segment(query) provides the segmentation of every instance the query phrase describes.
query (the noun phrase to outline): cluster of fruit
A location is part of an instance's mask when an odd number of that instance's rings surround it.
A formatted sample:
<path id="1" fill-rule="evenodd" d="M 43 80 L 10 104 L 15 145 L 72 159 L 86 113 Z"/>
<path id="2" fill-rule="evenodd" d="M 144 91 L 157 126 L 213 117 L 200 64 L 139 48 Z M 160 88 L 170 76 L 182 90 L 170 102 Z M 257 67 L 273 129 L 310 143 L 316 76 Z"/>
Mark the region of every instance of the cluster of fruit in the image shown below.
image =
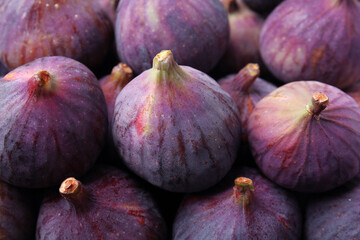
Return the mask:
<path id="1" fill-rule="evenodd" d="M 0 238 L 9 239 L 278 239 L 359 239 L 360 168 L 360 2 L 355 0 L 56 0 L 0 0 L 0 151 Z"/>

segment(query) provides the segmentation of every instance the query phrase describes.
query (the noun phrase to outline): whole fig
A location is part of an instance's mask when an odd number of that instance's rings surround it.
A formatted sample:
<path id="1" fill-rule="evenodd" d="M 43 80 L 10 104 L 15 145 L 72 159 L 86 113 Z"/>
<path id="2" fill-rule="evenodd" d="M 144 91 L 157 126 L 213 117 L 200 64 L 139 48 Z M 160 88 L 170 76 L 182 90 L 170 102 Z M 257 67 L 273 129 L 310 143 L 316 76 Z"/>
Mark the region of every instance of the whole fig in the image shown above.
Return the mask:
<path id="1" fill-rule="evenodd" d="M 171 51 L 163 51 L 155 56 L 152 68 L 133 79 L 120 93 L 116 99 L 113 122 L 113 134 L 115 145 L 124 160 L 124 164 L 137 174 L 154 185 L 170 191 L 179 192 L 188 192 L 199 191 L 209 187 L 221 180 L 230 169 L 237 156 L 237 150 L 240 140 L 241 128 L 237 107 L 229 95 L 209 76 L 195 69 L 185 66 L 179 66 L 175 61 Z"/>
<path id="2" fill-rule="evenodd" d="M 115 35 L 118 55 L 123 62 L 125 62 L 138 74 L 150 68 L 153 57 L 163 49 L 170 49 L 179 63 L 180 64 L 193 67 L 206 73 L 215 66 L 225 52 L 229 39 L 229 25 L 226 11 L 219 0 L 122 0 L 119 4 L 117 11 L 117 15 L 115 29 Z"/>
<path id="3" fill-rule="evenodd" d="M 40 58 L 11 71 L 0 80 L 0 176 L 2 180 L 17 186 L 34 188 L 51 186 L 58 183 L 69 175 L 79 176 L 85 173 L 94 163 L 104 144 L 107 130 L 107 115 L 105 99 L 98 82 L 93 73 L 84 65 L 72 59 L 60 56 Z"/>
<path id="4" fill-rule="evenodd" d="M 284 82 L 288 82 L 302 80 L 314 80 L 322 82 L 344 89 L 351 86 L 358 81 L 360 74 L 360 24 L 354 24 L 360 22 L 360 2 L 357 0 L 288 0 L 281 3 L 269 16 L 264 23 L 260 36 L 260 51 L 266 65 L 275 76 Z"/>
<path id="5" fill-rule="evenodd" d="M 41 206 L 37 223 L 37 229 L 36 236 L 38 240 L 47 239 L 75 239 L 79 240 L 100 239 L 122 239 L 126 240 L 137 239 L 137 240 L 166 239 L 167 235 L 166 225 L 160 213 L 156 204 L 150 194 L 140 182 L 131 175 L 122 170 L 111 167 L 98 165 L 81 181 L 71 177 L 63 181 L 59 189 L 60 194 L 49 194 L 44 200 Z"/>
<path id="6" fill-rule="evenodd" d="M 265 240 L 276 239 L 300 239 L 301 232 L 302 228 L 301 213 L 298 203 L 293 195 L 273 183 L 261 175 L 257 170 L 249 168 L 244 168 L 240 170 L 235 168 L 226 177 L 219 185 L 207 191 L 200 193 L 186 196 L 179 207 L 177 215 L 173 225 L 173 240 L 189 239 L 200 240 L 237 240 L 239 239 L 244 240 L 261 239 Z"/>
<path id="7" fill-rule="evenodd" d="M 15 1 L 11 0 L 4 0 L 0 2 L 0 27 L 1 31 L 0 40 L 0 58 L 9 69 L 13 69 L 26 63 L 41 57 L 58 55 L 72 58 L 79 61 L 92 68 L 100 64 L 106 54 L 113 39 L 113 30 L 111 22 L 106 13 L 94 1 L 72 0 L 19 0 Z"/>
<path id="8" fill-rule="evenodd" d="M 330 85 L 315 81 L 298 81 L 281 86 L 258 102 L 248 120 L 248 138 L 256 162 L 260 169 L 267 177 L 283 187 L 303 192 L 323 192 L 339 186 L 354 177 L 360 170 L 360 144 L 360 107 L 354 99 L 339 89 Z"/>

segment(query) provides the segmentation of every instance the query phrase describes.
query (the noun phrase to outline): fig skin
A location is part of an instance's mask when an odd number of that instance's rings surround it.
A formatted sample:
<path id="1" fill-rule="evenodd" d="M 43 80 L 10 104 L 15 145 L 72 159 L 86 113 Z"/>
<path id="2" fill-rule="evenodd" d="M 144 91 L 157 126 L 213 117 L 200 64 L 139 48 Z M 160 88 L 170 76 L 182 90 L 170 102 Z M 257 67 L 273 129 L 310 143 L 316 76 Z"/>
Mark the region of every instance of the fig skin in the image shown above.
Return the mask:
<path id="1" fill-rule="evenodd" d="M 265 63 L 272 73 L 280 80 L 286 83 L 291 81 L 308 80 L 314 80 L 326 83 L 342 89 L 349 87 L 358 81 L 360 73 L 360 33 L 360 24 L 352 24 L 360 21 L 360 2 L 356 0 L 321 0 L 317 1 L 305 0 L 300 1 L 296 0 L 287 0 L 280 4 L 269 16 L 264 23 L 260 36 L 260 49 L 261 55 Z"/>
<path id="2" fill-rule="evenodd" d="M 49 194 L 44 200 L 41 206 L 37 223 L 37 231 L 36 236 L 38 240 L 45 239 L 77 239 L 81 240 L 96 239 L 139 239 L 166 239 L 167 235 L 166 224 L 161 215 L 156 204 L 149 193 L 141 182 L 133 176 L 122 170 L 113 167 L 98 165 L 80 182 L 80 189 L 78 193 L 74 193 L 70 191 L 74 184 L 68 185 L 67 194 L 64 194 L 64 183 L 70 179 L 64 181 L 59 190 L 61 194 Z"/>
<path id="3" fill-rule="evenodd" d="M 111 20 L 113 24 L 115 24 L 116 16 L 116 9 L 120 0 L 94 0 L 99 3 L 101 7 L 105 10 Z"/>
<path id="4" fill-rule="evenodd" d="M 0 58 L 9 69 L 13 69 L 26 63 L 41 57 L 50 56 L 65 56 L 81 62 L 90 68 L 94 68 L 100 64 L 106 55 L 114 37 L 113 32 L 113 26 L 105 11 L 92 1 L 74 0 L 20 0 L 16 1 L 6 0 L 0 3 L 0 29 L 2 29 L 2 33 L 0 37 Z"/>
<path id="5" fill-rule="evenodd" d="M 191 67 L 177 65 L 170 51 L 163 51 L 154 57 L 154 66 L 135 78 L 121 91 L 116 100 L 113 124 L 113 134 L 115 146 L 124 160 L 124 164 L 135 173 L 152 184 L 166 190 L 176 192 L 192 192 L 206 189 L 220 181 L 230 169 L 237 156 L 237 149 L 240 142 L 241 129 L 237 107 L 229 95 L 209 76 Z"/>
<path id="6" fill-rule="evenodd" d="M 302 217 L 299 205 L 293 195 L 273 183 L 261 175 L 257 170 L 249 168 L 238 169 L 234 168 L 226 178 L 214 188 L 198 194 L 187 195 L 183 200 L 178 210 L 173 226 L 173 240 L 190 239 L 194 239 L 198 240 L 207 239 L 221 239 L 234 240 L 239 239 L 244 240 L 249 239 L 300 239 L 302 227 Z M 235 192 L 234 180 L 239 177 L 245 177 L 251 179 L 253 184 L 253 189 L 248 189 L 246 185 L 243 192 Z"/>
<path id="7" fill-rule="evenodd" d="M 217 63 L 225 52 L 229 39 L 229 24 L 226 10 L 218 0 L 123 0 L 119 4 L 117 11 L 117 17 L 115 27 L 115 36 L 118 55 L 122 62 L 126 62 L 133 70 L 137 75 L 142 72 L 151 68 L 152 60 L 155 55 L 164 49 L 168 49 L 172 51 L 179 64 L 189 66 L 204 72 L 209 72 Z"/>
<path id="8" fill-rule="evenodd" d="M 360 146 L 360 106 L 348 95 L 339 89 L 330 85 L 314 81 L 299 81 L 284 85 L 275 90 L 258 102 L 248 120 L 248 137 L 256 163 L 261 170 L 269 179 L 286 188 L 301 192 L 323 192 L 339 186 L 352 178 L 359 172 L 360 148 L 355 146 Z M 315 92 L 321 92 L 320 96 L 327 96 L 328 100 L 317 104 L 311 103 Z"/>
<path id="9" fill-rule="evenodd" d="M 360 235 L 359 223 L 360 221 L 360 211 L 359 207 L 360 201 L 360 175 L 358 175 L 353 179 L 334 190 L 321 195 L 322 196 L 313 196 L 312 200 L 308 202 L 306 209 L 305 230 L 305 239 L 309 240 L 322 239 L 320 240 L 341 239 L 357 239 Z"/>
<path id="10" fill-rule="evenodd" d="M 33 211 L 33 206 L 30 200 L 28 193 L 25 193 L 23 190 L 10 185 L 4 182 L 0 181 L 0 239 L 17 240 L 21 240 L 32 239 L 35 233 L 36 217 L 35 211 Z"/>
<path id="11" fill-rule="evenodd" d="M 108 125 L 106 105 L 105 99 L 95 76 L 86 66 L 72 59 L 59 56 L 41 58 L 17 68 L 10 72 L 0 80 L 0 141 L 0 179 L 16 186 L 31 188 L 42 188 L 57 184 L 68 176 L 79 176 L 84 174 L 95 162 L 104 144 Z"/>

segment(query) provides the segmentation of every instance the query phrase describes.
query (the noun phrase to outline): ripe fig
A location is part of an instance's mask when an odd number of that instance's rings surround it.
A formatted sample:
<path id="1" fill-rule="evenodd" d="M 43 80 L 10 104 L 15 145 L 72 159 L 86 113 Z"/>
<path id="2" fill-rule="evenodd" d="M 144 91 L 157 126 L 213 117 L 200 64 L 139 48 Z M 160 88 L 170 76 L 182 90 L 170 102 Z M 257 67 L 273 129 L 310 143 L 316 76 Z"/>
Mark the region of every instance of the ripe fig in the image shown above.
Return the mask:
<path id="1" fill-rule="evenodd" d="M 65 180 L 61 185 L 59 190 L 60 194 L 56 194 L 48 195 L 44 200 L 41 206 L 37 223 L 37 231 L 36 236 L 38 240 L 45 239 L 75 239 L 79 240 L 100 239 L 122 239 L 126 240 L 135 239 L 139 240 L 144 239 L 148 240 L 153 239 L 166 239 L 167 235 L 166 224 L 161 216 L 157 206 L 150 194 L 139 181 L 129 174 L 122 170 L 107 166 L 97 166 L 81 181 L 71 177 Z"/>
<path id="2" fill-rule="evenodd" d="M 107 128 L 107 115 L 105 99 L 98 82 L 93 73 L 82 64 L 72 59 L 60 56 L 41 58 L 17 68 L 10 72 L 0 80 L 0 176 L 2 180 L 17 186 L 36 188 L 45 187 L 57 184 L 66 177 L 70 175 L 80 176 L 86 172 L 94 163 L 104 144 Z"/>
<path id="3" fill-rule="evenodd" d="M 320 196 L 313 197 L 306 207 L 305 235 L 305 239 L 309 240 L 322 239 L 320 240 L 341 239 L 358 239 L 360 235 L 359 221 L 360 211 L 359 207 L 360 203 L 360 175 L 357 175 L 356 177 L 335 190 L 326 193 Z"/>
<path id="4" fill-rule="evenodd" d="M 355 99 L 355 100 L 360 106 L 360 81 L 359 81 L 354 85 L 350 87 L 350 88 L 346 90 L 347 95 L 348 94 Z"/>
<path id="5" fill-rule="evenodd" d="M 153 57 L 163 49 L 170 49 L 173 53 L 179 64 L 190 66 L 204 72 L 210 71 L 217 63 L 225 52 L 229 39 L 229 24 L 226 11 L 219 0 L 122 0 L 119 4 L 117 11 L 117 15 L 115 27 L 115 35 L 118 54 L 121 60 L 125 62 L 138 74 L 150 68 Z"/>
<path id="6" fill-rule="evenodd" d="M 280 4 L 268 17 L 263 26 L 260 36 L 260 51 L 266 65 L 275 76 L 284 82 L 288 82 L 302 80 L 314 80 L 322 82 L 344 89 L 351 86 L 358 81 L 360 74 L 360 24 L 353 24 L 360 22 L 360 2 L 356 0 L 287 0 Z"/>
<path id="7" fill-rule="evenodd" d="M 92 1 L 74 0 L 19 0 L 15 1 L 9 0 L 3 0 L 0 4 L 0 27 L 1 31 L 0 40 L 0 58 L 9 69 L 13 69 L 26 63 L 41 57 L 58 55 L 72 58 L 81 62 L 89 67 L 93 68 L 100 64 L 105 56 L 113 39 L 113 29 L 112 24 L 105 11 Z"/>
<path id="8" fill-rule="evenodd" d="M 154 185 L 167 190 L 177 192 L 189 192 L 203 190 L 217 183 L 229 171 L 237 156 L 237 148 L 239 144 L 241 129 L 237 107 L 229 95 L 209 76 L 197 70 L 187 66 L 179 66 L 175 61 L 171 51 L 167 50 L 156 55 L 154 59 L 153 68 L 146 71 L 132 80 L 120 93 L 116 99 L 113 122 L 113 134 L 115 145 L 123 158 L 125 165 L 138 175 Z"/>
<path id="9" fill-rule="evenodd" d="M 252 112 L 256 104 L 264 97 L 271 92 L 276 89 L 276 86 L 260 78 L 259 77 L 260 73 L 259 64 L 247 64 L 244 68 L 239 71 L 236 75 L 229 75 L 219 80 L 218 82 L 223 89 L 228 92 L 234 101 L 237 105 L 240 115 L 241 125 L 243 128 L 242 134 L 242 138 L 243 142 L 247 142 L 247 133 L 246 133 L 248 118 Z"/>
<path id="10" fill-rule="evenodd" d="M 266 15 L 272 12 L 283 0 L 243 0 L 246 5 L 254 11 L 260 14 L 265 15 Z"/>
<path id="11" fill-rule="evenodd" d="M 261 175 L 257 170 L 249 168 L 244 168 L 240 170 L 235 168 L 221 183 L 214 188 L 204 192 L 186 196 L 179 207 L 177 215 L 173 225 L 173 240 L 189 239 L 226 240 L 269 239 L 300 239 L 302 227 L 301 212 L 297 201 L 290 193 L 276 185 Z"/>
<path id="12" fill-rule="evenodd" d="M 348 95 L 339 89 L 330 85 L 315 81 L 298 81 L 281 86 L 258 102 L 248 120 L 248 137 L 256 163 L 266 176 L 281 186 L 301 192 L 319 192 L 326 191 L 341 185 L 355 176 L 360 170 L 360 147 L 360 106 Z"/>

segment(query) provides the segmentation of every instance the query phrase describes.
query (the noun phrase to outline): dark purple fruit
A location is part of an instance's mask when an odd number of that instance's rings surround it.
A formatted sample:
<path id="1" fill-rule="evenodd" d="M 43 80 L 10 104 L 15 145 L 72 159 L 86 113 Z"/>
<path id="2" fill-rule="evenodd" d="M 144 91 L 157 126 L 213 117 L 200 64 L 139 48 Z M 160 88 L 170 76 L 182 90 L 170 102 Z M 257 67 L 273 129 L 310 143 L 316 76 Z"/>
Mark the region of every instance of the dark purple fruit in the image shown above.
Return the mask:
<path id="1" fill-rule="evenodd" d="M 176 218 L 173 225 L 173 240 L 189 239 L 226 240 L 279 239 L 300 239 L 302 226 L 301 215 L 297 200 L 285 190 L 279 187 L 262 176 L 255 169 L 245 168 L 241 170 L 235 168 L 217 187 L 202 193 L 186 196 L 179 208 Z"/>
<path id="2" fill-rule="evenodd" d="M 139 181 L 129 174 L 121 170 L 112 167 L 98 166 L 82 181 L 72 178 L 68 178 L 61 185 L 59 191 L 61 195 L 57 194 L 50 195 L 45 198 L 40 209 L 37 225 L 37 231 L 36 236 L 38 240 L 45 239 L 76 239 L 80 240 L 99 239 L 122 239 L 126 240 L 135 239 L 139 240 L 144 239 L 148 240 L 153 239 L 166 239 L 167 235 L 166 225 L 154 201 L 149 193 Z"/>
<path id="3" fill-rule="evenodd" d="M 0 40 L 0 58 L 8 68 L 13 69 L 26 63 L 34 60 L 40 57 L 60 55 L 75 59 L 92 68 L 100 64 L 105 56 L 113 39 L 113 31 L 111 22 L 106 13 L 97 4 L 92 1 L 74 0 L 19 0 L 15 1 L 9 0 L 4 0 L 0 2 L 0 27 L 1 31 Z"/>
<path id="4" fill-rule="evenodd" d="M 321 196 L 314 197 L 310 200 L 306 209 L 305 234 L 305 239 L 309 240 L 322 239 L 320 240 L 341 239 L 358 239 L 360 235 L 360 230 L 359 226 L 360 218 L 360 174 L 352 180 L 346 183 L 337 189 L 326 193 Z"/>
<path id="5" fill-rule="evenodd" d="M 353 24 L 360 22 L 360 2 L 357 0 L 320 0 L 316 1 L 310 0 L 287 0 L 280 4 L 270 15 L 265 22 L 260 35 L 260 48 L 261 54 L 267 66 L 276 77 L 284 82 L 288 82 L 302 80 L 314 80 L 326 83 L 344 89 L 352 85 L 359 80 L 360 72 L 360 24 Z"/>
<path id="6" fill-rule="evenodd" d="M 32 239 L 35 232 L 36 218 L 35 212 L 33 210 L 29 200 L 29 196 L 28 196 L 19 189 L 0 181 L 0 239 L 19 240 L 23 240 Z"/>
<path id="7" fill-rule="evenodd" d="M 243 0 L 245 4 L 251 8 L 254 11 L 263 15 L 266 15 L 272 12 L 283 0 Z"/>
<path id="8" fill-rule="evenodd" d="M 68 176 L 79 176 L 85 173 L 94 163 L 104 144 L 107 127 L 107 115 L 105 99 L 98 82 L 93 73 L 81 63 L 66 57 L 55 56 L 41 58 L 17 68 L 10 72 L 0 80 L 0 178 L 4 181 L 22 187 L 45 187 L 57 184 Z"/>
<path id="9" fill-rule="evenodd" d="M 117 11 L 117 16 L 115 30 L 115 35 L 118 54 L 121 60 L 126 63 L 138 74 L 150 68 L 151 68 L 152 60 L 155 55 L 164 49 L 168 49 L 172 51 L 179 64 L 190 66 L 206 73 L 215 66 L 225 52 L 229 39 L 229 25 L 226 11 L 219 0 L 122 0 L 119 4 Z"/>
<path id="10" fill-rule="evenodd" d="M 170 191 L 179 192 L 190 192 L 203 190 L 217 183 L 229 171 L 237 156 L 237 148 L 239 144 L 241 129 L 237 107 L 229 95 L 211 78 L 202 72 L 187 66 L 180 66 L 175 62 L 171 51 L 163 51 L 154 57 L 153 68 L 146 71 L 134 79 L 121 91 L 116 100 L 113 123 L 113 135 L 115 144 L 125 163 L 132 171 L 154 185 Z"/>
<path id="11" fill-rule="evenodd" d="M 354 85 L 350 87 L 350 88 L 346 90 L 347 95 L 348 94 L 355 99 L 355 100 L 360 106 L 360 81 L 358 82 Z"/>
<path id="12" fill-rule="evenodd" d="M 355 176 L 360 170 L 360 147 L 360 106 L 348 95 L 337 88 L 330 85 L 314 81 L 300 81 L 287 84 L 275 90 L 258 102 L 248 120 L 248 137 L 256 163 L 266 176 L 281 186 L 301 192 L 319 192 L 326 191 L 341 185 Z"/>

